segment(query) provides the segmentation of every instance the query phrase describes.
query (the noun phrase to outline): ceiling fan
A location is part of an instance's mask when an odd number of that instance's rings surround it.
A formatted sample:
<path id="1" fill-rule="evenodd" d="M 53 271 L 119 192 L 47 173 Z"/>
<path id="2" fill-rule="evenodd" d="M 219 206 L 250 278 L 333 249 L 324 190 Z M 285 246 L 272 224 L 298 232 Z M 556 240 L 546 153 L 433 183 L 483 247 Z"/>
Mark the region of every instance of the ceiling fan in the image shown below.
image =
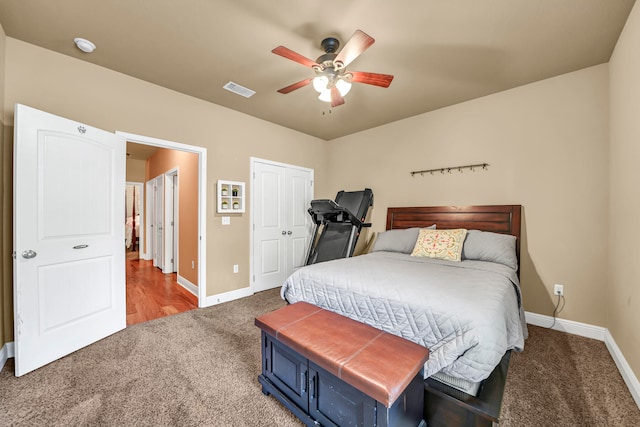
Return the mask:
<path id="1" fill-rule="evenodd" d="M 321 47 L 326 52 L 314 61 L 283 46 L 279 46 L 272 50 L 273 53 L 313 69 L 316 73 L 315 77 L 303 80 L 278 90 L 279 93 L 287 94 L 306 85 L 313 84 L 314 89 L 320 93 L 319 99 L 326 102 L 330 102 L 332 107 L 336 107 L 345 103 L 344 97 L 351 88 L 351 83 L 362 83 L 387 88 L 393 79 L 393 75 L 354 71 L 347 71 L 346 67 L 376 41 L 361 30 L 357 30 L 340 51 L 336 53 L 340 45 L 338 40 L 332 37 L 326 38 L 321 42 Z"/>

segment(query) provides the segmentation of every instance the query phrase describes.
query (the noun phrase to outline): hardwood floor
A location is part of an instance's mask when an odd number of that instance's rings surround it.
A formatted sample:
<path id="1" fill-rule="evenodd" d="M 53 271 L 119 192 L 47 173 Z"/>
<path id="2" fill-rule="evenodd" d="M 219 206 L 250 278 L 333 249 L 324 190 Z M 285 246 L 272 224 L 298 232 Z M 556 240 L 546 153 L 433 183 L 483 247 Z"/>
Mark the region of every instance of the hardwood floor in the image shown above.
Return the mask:
<path id="1" fill-rule="evenodd" d="M 126 271 L 126 288 L 127 326 L 170 315 L 187 311 L 198 307 L 197 297 L 177 284 L 177 274 L 163 274 L 161 270 L 153 266 L 153 260 L 141 260 L 137 258 L 137 252 L 127 252 Z"/>

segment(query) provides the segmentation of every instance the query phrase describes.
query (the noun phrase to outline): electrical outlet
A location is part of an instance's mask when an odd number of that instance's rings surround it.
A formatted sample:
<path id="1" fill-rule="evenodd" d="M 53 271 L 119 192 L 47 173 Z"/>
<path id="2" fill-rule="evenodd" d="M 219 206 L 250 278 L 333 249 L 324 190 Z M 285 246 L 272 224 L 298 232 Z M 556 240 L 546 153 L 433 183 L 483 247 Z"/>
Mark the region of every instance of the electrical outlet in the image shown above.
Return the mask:
<path id="1" fill-rule="evenodd" d="M 564 294 L 564 289 L 563 285 L 559 284 L 555 284 L 554 287 L 554 295 L 559 296 L 563 296 Z"/>
<path id="2" fill-rule="evenodd" d="M 238 273 L 239 270 L 239 266 L 237 265 L 233 265 L 233 273 Z"/>

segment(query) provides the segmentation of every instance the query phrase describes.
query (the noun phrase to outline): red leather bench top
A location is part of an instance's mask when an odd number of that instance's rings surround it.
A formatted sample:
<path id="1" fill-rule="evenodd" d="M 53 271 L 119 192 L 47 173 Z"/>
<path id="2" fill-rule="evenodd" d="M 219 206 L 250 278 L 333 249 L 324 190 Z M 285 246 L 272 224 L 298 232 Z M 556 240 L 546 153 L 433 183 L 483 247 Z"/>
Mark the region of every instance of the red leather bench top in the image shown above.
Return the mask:
<path id="1" fill-rule="evenodd" d="M 428 358 L 429 353 L 428 349 L 402 338 L 374 328 L 370 326 L 304 302 L 299 302 L 255 318 L 255 324 L 265 332 L 342 380 L 383 404 L 387 407 L 391 406 L 421 369 Z"/>

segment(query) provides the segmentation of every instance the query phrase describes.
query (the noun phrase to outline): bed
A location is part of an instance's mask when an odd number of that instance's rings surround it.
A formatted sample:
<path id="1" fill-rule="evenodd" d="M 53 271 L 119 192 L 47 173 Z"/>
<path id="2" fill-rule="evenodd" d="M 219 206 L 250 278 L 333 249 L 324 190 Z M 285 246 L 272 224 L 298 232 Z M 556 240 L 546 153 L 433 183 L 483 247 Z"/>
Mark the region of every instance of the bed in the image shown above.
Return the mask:
<path id="1" fill-rule="evenodd" d="M 418 343 L 430 349 L 430 357 L 425 366 L 425 415 L 428 425 L 489 425 L 497 421 L 511 350 L 523 350 L 526 330 L 519 286 L 520 223 L 521 209 L 520 205 L 499 205 L 495 206 L 388 208 L 386 232 L 380 234 L 373 247 L 373 252 L 356 257 L 316 264 L 299 269 L 287 279 L 281 290 L 283 298 L 289 302 L 306 301 Z M 418 256 L 416 241 L 424 241 L 431 236 L 445 236 L 463 247 L 444 257 Z M 436 230 L 425 230 L 435 225 Z"/>

